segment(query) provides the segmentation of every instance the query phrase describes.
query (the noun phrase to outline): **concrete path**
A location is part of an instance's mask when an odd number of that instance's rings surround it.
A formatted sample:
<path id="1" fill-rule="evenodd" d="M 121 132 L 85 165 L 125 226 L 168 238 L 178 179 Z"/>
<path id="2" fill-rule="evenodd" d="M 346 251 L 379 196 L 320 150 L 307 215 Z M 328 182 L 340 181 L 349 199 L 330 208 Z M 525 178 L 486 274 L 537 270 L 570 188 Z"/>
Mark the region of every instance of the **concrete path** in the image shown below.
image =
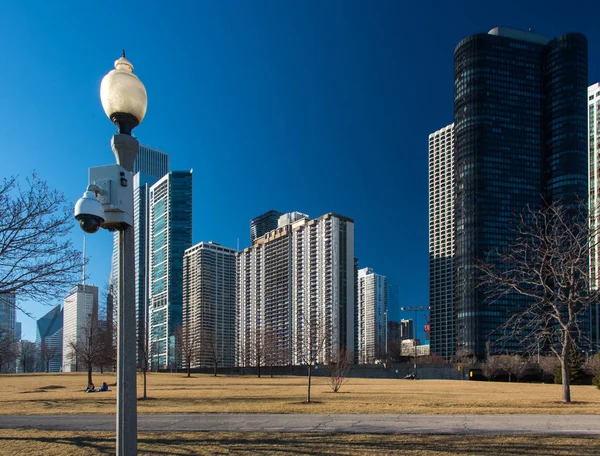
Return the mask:
<path id="1" fill-rule="evenodd" d="M 600 435 L 600 415 L 367 415 L 259 414 L 164 414 L 160 415 L 138 415 L 138 431 L 228 431 L 251 432 L 314 432 L 337 433 L 404 434 L 545 434 Z M 33 416 L 13 415 L 0 415 L 0 428 L 32 428 L 46 430 L 88 430 L 115 431 L 115 415 L 37 415 Z"/>

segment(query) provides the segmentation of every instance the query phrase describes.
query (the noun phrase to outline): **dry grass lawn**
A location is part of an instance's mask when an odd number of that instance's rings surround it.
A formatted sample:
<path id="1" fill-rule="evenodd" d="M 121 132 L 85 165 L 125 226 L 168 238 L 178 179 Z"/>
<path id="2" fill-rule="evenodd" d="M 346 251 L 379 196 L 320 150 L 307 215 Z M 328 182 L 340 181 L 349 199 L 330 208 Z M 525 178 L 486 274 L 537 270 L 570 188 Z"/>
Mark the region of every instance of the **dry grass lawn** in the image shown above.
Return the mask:
<path id="1" fill-rule="evenodd" d="M 181 374 L 149 374 L 148 379 L 148 400 L 138 400 L 138 413 L 315 413 L 338 414 L 344 413 L 395 414 L 600 414 L 600 391 L 592 386 L 572 386 L 572 405 L 561 404 L 561 385 L 429 380 L 365 379 L 351 378 L 337 394 L 331 392 L 324 377 L 313 378 L 312 398 L 315 403 L 303 404 L 306 394 L 306 377 L 251 377 L 194 375 L 190 379 Z M 111 387 L 112 392 L 85 394 L 86 374 L 33 374 L 29 375 L 0 375 L 0 414 L 46 414 L 115 413 L 115 387 Z M 93 374 L 96 385 L 104 381 L 112 385 L 116 380 L 114 374 Z M 141 377 L 139 377 L 137 396 L 141 396 Z"/>
<path id="2" fill-rule="evenodd" d="M 592 437 L 534 436 L 491 436 L 487 435 L 471 436 L 389 435 L 312 434 L 300 433 L 280 434 L 258 433 L 217 433 L 213 432 L 181 433 L 140 433 L 138 440 L 138 455 L 221 455 L 226 454 L 249 455 L 378 455 L 402 454 L 406 456 L 427 454 L 432 456 L 503 455 L 525 455 L 544 456 L 567 455 L 591 455 L 600 453 L 600 439 Z M 0 430 L 0 453 L 6 454 L 58 456 L 71 455 L 98 455 L 115 454 L 114 433 L 17 430 Z"/>

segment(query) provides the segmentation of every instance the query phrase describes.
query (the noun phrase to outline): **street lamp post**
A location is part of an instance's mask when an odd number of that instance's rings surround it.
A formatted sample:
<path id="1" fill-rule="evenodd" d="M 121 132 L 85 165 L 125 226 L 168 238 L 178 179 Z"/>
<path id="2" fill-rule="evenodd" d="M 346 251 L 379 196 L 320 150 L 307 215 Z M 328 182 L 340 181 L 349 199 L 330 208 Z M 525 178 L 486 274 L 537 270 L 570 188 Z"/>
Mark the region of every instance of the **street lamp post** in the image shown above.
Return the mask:
<path id="1" fill-rule="evenodd" d="M 413 334 L 414 358 L 414 370 L 415 378 L 418 378 L 417 373 L 418 375 L 418 359 L 416 337 L 418 311 L 424 311 L 429 309 L 429 307 L 421 306 L 410 306 L 406 307 L 401 307 L 401 311 L 414 311 Z"/>
<path id="2" fill-rule="evenodd" d="M 134 279 L 134 231 L 132 225 L 125 223 L 117 228 L 119 238 L 118 309 L 117 341 L 118 347 L 117 374 L 116 455 L 128 456 L 137 454 L 137 403 L 136 380 L 136 321 Z M 102 80 L 100 90 L 102 105 L 106 114 L 118 129 L 118 133 L 112 137 L 111 144 L 117 163 L 129 173 L 133 173 L 134 162 L 139 150 L 139 143 L 131 134 L 133 129 L 144 119 L 147 106 L 147 95 L 144 85 L 133 73 L 133 65 L 126 59 L 124 51 L 123 56 L 115 62 L 115 69 L 109 72 Z M 132 179 L 129 175 L 130 187 L 126 196 L 133 201 Z M 128 185 L 122 181 L 120 185 Z"/>

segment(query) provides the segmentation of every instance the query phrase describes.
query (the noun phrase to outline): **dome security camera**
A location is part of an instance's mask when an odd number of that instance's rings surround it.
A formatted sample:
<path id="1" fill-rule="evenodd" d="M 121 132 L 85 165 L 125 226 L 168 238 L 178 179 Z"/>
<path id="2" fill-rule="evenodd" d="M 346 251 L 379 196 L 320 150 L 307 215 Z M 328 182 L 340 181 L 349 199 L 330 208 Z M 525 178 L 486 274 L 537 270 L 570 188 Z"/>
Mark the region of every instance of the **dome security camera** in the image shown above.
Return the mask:
<path id="1" fill-rule="evenodd" d="M 89 234 L 93 234 L 97 232 L 105 220 L 105 215 L 103 206 L 98 200 L 96 194 L 88 188 L 77 202 L 74 209 L 74 215 L 83 231 Z"/>

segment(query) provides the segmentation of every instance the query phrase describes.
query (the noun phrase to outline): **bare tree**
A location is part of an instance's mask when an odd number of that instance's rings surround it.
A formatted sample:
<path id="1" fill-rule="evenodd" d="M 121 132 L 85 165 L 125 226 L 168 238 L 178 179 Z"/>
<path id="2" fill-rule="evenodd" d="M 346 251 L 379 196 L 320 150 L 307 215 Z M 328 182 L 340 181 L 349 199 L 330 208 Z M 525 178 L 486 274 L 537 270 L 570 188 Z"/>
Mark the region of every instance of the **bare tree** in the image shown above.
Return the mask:
<path id="1" fill-rule="evenodd" d="M 66 204 L 66 199 L 61 193 L 52 189 L 34 173 L 26 179 L 26 184 L 22 185 L 16 176 L 5 178 L 0 184 L 0 294 L 11 293 L 18 293 L 20 297 L 46 303 L 62 296 L 64 290 L 74 284 L 81 269 L 81 253 L 73 248 L 72 243 L 67 237 L 72 227 L 72 208 Z M 15 304 L 16 308 L 29 315 L 27 311 Z"/>
<path id="2" fill-rule="evenodd" d="M 328 353 L 330 347 L 327 346 L 328 334 L 328 330 L 317 315 L 313 315 L 309 318 L 306 318 L 303 313 L 301 320 L 302 324 L 296 341 L 296 352 L 300 363 L 307 366 L 307 390 L 306 403 L 311 403 L 311 397 L 312 369 L 320 359 L 324 360 L 329 358 Z"/>
<path id="3" fill-rule="evenodd" d="M 555 355 L 548 355 L 544 356 L 540 356 L 538 362 L 538 366 L 542 372 L 545 381 L 547 379 L 553 378 L 556 370 L 560 366 L 560 362 Z"/>
<path id="4" fill-rule="evenodd" d="M 195 356 L 197 351 L 196 336 L 194 332 L 190 330 L 188 326 L 178 326 L 174 331 L 177 350 L 181 358 L 185 363 L 188 378 L 191 377 L 191 366 L 192 360 Z"/>
<path id="5" fill-rule="evenodd" d="M 591 356 L 587 359 L 583 365 L 583 369 L 585 373 L 591 376 L 595 376 L 600 374 L 600 353 Z"/>
<path id="6" fill-rule="evenodd" d="M 520 344 L 524 352 L 535 353 L 540 347 L 553 353 L 560 362 L 562 372 L 563 402 L 570 403 L 569 359 L 571 346 L 577 344 L 582 337 L 580 325 L 585 318 L 591 304 L 596 302 L 596 292 L 590 291 L 588 265 L 590 248 L 587 209 L 582 205 L 563 206 L 559 202 L 538 210 L 526 210 L 516 230 L 514 242 L 502 251 L 494 252 L 487 263 L 479 265 L 484 274 L 483 281 L 492 290 L 488 296 L 490 308 L 499 299 L 521 298 L 515 301 L 521 303 L 521 308 L 508 317 L 506 323 L 498 330 L 502 332 L 501 341 Z"/>
<path id="7" fill-rule="evenodd" d="M 498 355 L 488 355 L 486 359 L 482 365 L 482 373 L 489 381 L 496 377 L 502 371 L 502 367 Z"/>
<path id="8" fill-rule="evenodd" d="M 47 342 L 43 341 L 40 345 L 40 357 L 43 364 L 43 368 L 47 374 L 50 370 L 50 363 L 60 354 L 61 348 L 57 346 L 49 346 Z"/>
<path id="9" fill-rule="evenodd" d="M 0 373 L 5 372 L 12 362 L 16 360 L 18 356 L 18 346 L 17 342 L 14 338 L 13 333 L 4 329 L 5 328 L 0 327 Z"/>
<path id="10" fill-rule="evenodd" d="M 23 340 L 21 340 L 19 346 L 20 344 L 19 355 L 19 359 L 21 366 L 23 373 L 34 372 L 37 361 L 38 350 L 36 345 L 34 342 Z"/>
<path id="11" fill-rule="evenodd" d="M 328 366 L 329 384 L 334 393 L 340 390 L 341 386 L 347 381 L 347 375 L 350 370 L 350 363 L 345 349 L 341 349 L 336 357 L 330 361 Z"/>
<path id="12" fill-rule="evenodd" d="M 87 321 L 80 329 L 80 333 L 77 339 L 70 341 L 68 345 L 71 350 L 71 357 L 78 367 L 80 363 L 84 365 L 88 374 L 88 385 L 92 384 L 92 373 L 95 366 L 99 367 L 104 362 L 103 359 L 106 355 L 103 352 L 104 348 L 101 341 L 102 337 L 98 322 L 94 316 L 90 316 Z"/>
<path id="13" fill-rule="evenodd" d="M 139 367 L 143 377 L 143 399 L 147 399 L 147 374 L 149 370 L 152 358 L 156 352 L 156 342 L 150 342 L 147 335 L 142 343 L 138 346 L 139 352 L 139 356 L 141 364 Z"/>

